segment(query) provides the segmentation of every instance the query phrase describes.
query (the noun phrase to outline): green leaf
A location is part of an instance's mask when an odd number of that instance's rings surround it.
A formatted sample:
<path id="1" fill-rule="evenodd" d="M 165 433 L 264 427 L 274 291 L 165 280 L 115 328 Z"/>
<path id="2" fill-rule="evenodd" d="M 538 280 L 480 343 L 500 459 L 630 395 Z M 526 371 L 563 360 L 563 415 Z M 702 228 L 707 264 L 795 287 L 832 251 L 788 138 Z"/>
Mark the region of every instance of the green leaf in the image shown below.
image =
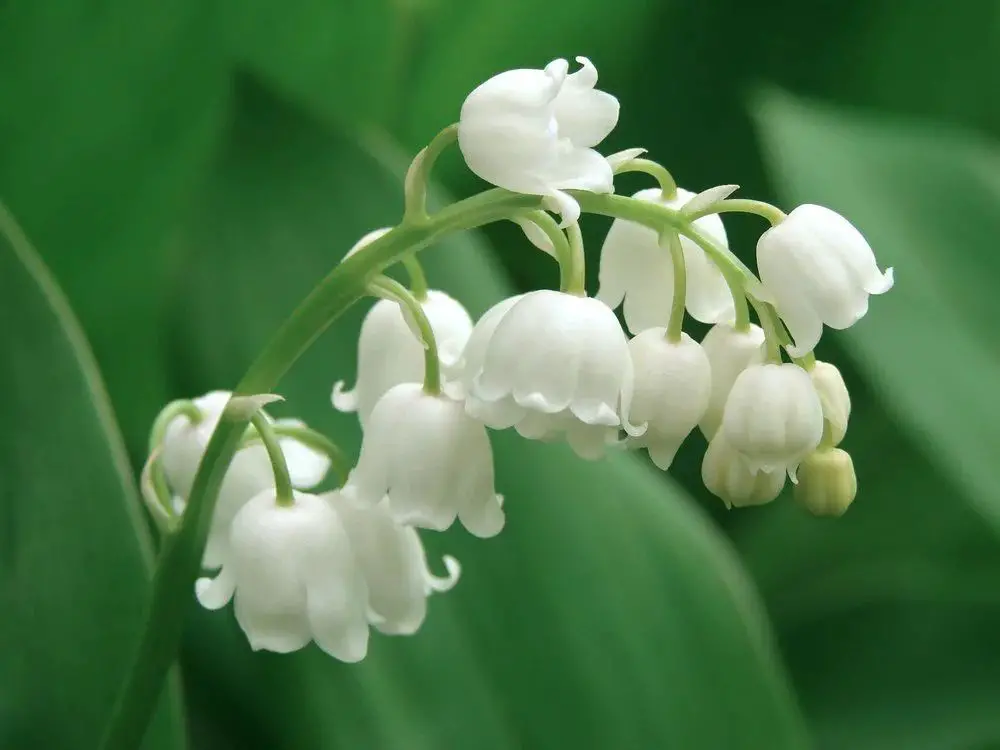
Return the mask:
<path id="1" fill-rule="evenodd" d="M 893 413 L 910 429 L 929 459 L 942 467 L 990 523 L 1000 527 L 1000 475 L 994 469 L 994 448 L 1000 441 L 1000 427 L 985 405 L 993 402 L 1000 375 L 1000 356 L 992 342 L 1000 305 L 993 281 L 1000 272 L 1000 256 L 994 250 L 1000 230 L 1000 153 L 990 144 L 966 135 L 931 126 L 901 125 L 814 108 L 779 95 L 761 98 L 757 114 L 772 168 L 787 195 L 799 202 L 823 203 L 847 215 L 867 235 L 882 265 L 898 267 L 897 286 L 885 296 L 872 299 L 870 314 L 842 336 L 845 343 Z"/>
<path id="2" fill-rule="evenodd" d="M 165 306 L 164 283 L 173 269 L 174 250 L 165 234 L 194 193 L 222 129 L 227 105 L 229 71 L 209 4 L 196 0 L 166 0 L 152 4 L 108 0 L 91 9 L 86 3 L 6 3 L 0 10 L 0 67 L 4 72 L 0 95 L 0 193 L 25 227 L 70 298 L 99 359 L 130 449 L 138 452 L 145 443 L 146 431 L 166 393 L 166 363 L 159 338 Z"/>
<path id="3" fill-rule="evenodd" d="M 4 696 L 0 726 L 0 747 L 78 750 L 96 746 L 128 666 L 129 653 L 121 644 L 133 642 L 141 625 L 147 596 L 151 556 L 149 541 L 123 445 L 92 354 L 64 297 L 6 209 L 0 206 L 0 343 L 0 407 L 6 427 L 0 440 L 0 568 L 2 615 L 0 619 L 0 691 Z M 171 679 L 144 748 L 170 750 L 185 746 L 179 683 Z"/>
<path id="4" fill-rule="evenodd" d="M 1000 740 L 994 707 L 1000 699 L 1000 660 L 996 659 L 995 633 L 1000 624 L 1000 606 L 995 583 L 1000 575 L 1000 549 L 996 537 L 998 482 L 990 469 L 997 432 L 988 417 L 997 365 L 987 329 L 997 301 L 987 290 L 997 262 L 991 243 L 998 227 L 997 154 L 984 142 L 937 128 L 879 121 L 770 94 L 757 100 L 756 116 L 778 186 L 791 202 L 819 202 L 843 212 L 867 234 L 881 262 L 897 268 L 897 287 L 872 301 L 869 315 L 848 331 L 829 335 L 851 355 L 842 365 L 848 372 L 855 404 L 845 446 L 854 456 L 860 489 L 852 510 L 835 523 L 807 517 L 791 504 L 777 504 L 735 528 L 734 537 L 765 597 L 807 713 L 824 747 L 933 749 L 943 747 L 982 747 Z M 852 376 L 856 365 L 866 382 Z"/>
<path id="5" fill-rule="evenodd" d="M 228 615 L 203 613 L 189 635 L 187 667 L 194 685 L 239 714 L 236 730 L 249 746 L 286 748 L 375 746 L 389 748 L 648 747 L 805 748 L 808 740 L 754 592 L 726 543 L 682 492 L 625 455 L 599 464 L 579 461 L 563 446 L 526 442 L 507 432 L 494 434 L 499 489 L 507 496 L 508 526 L 496 540 L 479 541 L 460 531 L 424 535 L 436 565 L 442 551 L 457 554 L 465 568 L 457 590 L 433 600 L 426 626 L 413 638 L 374 637 L 369 657 L 360 665 L 342 665 L 312 649 L 290 656 L 252 655 Z M 353 144 L 257 94 L 248 98 L 189 237 L 191 260 L 177 321 L 189 375 L 183 390 L 192 394 L 232 382 L 283 318 L 366 230 L 395 221 L 401 212 L 400 170 L 405 164 L 387 143 Z M 355 450 L 360 437 L 355 419 L 331 410 L 328 397 L 334 379 L 352 380 L 358 327 L 364 310 L 357 308 L 319 340 L 280 387 L 292 410 Z M 473 235 L 450 239 L 423 254 L 432 283 L 457 295 L 477 314 L 511 290 L 487 251 Z"/>

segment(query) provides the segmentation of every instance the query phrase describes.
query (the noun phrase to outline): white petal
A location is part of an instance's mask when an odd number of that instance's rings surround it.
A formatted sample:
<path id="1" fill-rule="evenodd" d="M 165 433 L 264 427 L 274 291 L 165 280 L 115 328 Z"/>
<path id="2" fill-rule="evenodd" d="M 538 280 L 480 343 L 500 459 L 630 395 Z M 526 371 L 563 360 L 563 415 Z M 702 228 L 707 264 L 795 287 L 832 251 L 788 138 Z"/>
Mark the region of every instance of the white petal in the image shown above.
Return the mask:
<path id="1" fill-rule="evenodd" d="M 556 257 L 552 242 L 548 235 L 534 222 L 525 218 L 515 218 L 513 220 L 522 230 L 529 241 L 536 247 L 554 258 Z"/>
<path id="2" fill-rule="evenodd" d="M 344 391 L 345 382 L 341 380 L 334 384 L 331 396 L 331 401 L 334 408 L 339 411 L 345 413 L 352 413 L 358 410 L 357 390 Z"/>
<path id="3" fill-rule="evenodd" d="M 459 561 L 450 555 L 446 555 L 441 559 L 445 565 L 447 573 L 444 577 L 438 577 L 428 573 L 427 581 L 427 585 L 430 590 L 436 593 L 444 593 L 451 590 L 458 583 L 461 573 L 461 567 Z M 500 503 L 502 506 L 502 498 L 500 498 Z"/>
<path id="4" fill-rule="evenodd" d="M 576 223 L 579 219 L 581 213 L 581 209 L 577 201 L 568 193 L 558 190 L 549 190 L 546 194 L 545 206 L 547 210 L 557 213 L 561 216 L 559 227 L 564 229 Z"/>
<path id="5" fill-rule="evenodd" d="M 321 483 L 330 469 L 331 463 L 329 456 L 291 437 L 283 437 L 278 440 L 282 449 L 293 486 L 299 489 L 308 489 Z M 300 420 L 292 419 L 280 419 L 275 422 L 279 425 L 284 425 L 305 427 L 305 423 Z"/>
<path id="6" fill-rule="evenodd" d="M 603 156 L 596 151 L 586 148 L 560 149 L 554 162 L 547 167 L 544 173 L 544 180 L 554 188 L 561 190 L 577 189 L 601 193 L 610 193 L 614 191 L 614 177 L 612 169 Z"/>
<path id="7" fill-rule="evenodd" d="M 558 124 L 560 137 L 569 138 L 576 147 L 591 148 L 597 145 L 614 129 L 619 117 L 619 101 L 613 96 L 593 88 L 597 81 L 597 70 L 586 57 L 576 57 L 577 62 L 581 64 L 582 68 L 568 77 L 555 100 L 555 113 Z"/>
<path id="8" fill-rule="evenodd" d="M 210 610 L 216 610 L 225 607 L 232 598 L 235 591 L 235 581 L 224 565 L 215 578 L 202 577 L 196 580 L 195 585 L 196 598 L 203 607 Z"/>

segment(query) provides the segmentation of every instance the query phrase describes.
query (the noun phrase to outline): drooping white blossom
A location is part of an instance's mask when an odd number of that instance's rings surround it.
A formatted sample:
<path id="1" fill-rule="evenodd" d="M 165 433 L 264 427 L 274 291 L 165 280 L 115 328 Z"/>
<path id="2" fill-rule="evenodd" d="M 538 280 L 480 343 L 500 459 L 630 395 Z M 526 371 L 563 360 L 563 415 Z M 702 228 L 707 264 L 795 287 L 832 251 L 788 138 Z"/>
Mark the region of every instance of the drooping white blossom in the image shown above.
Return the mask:
<path id="1" fill-rule="evenodd" d="M 160 457 L 167 481 L 180 506 L 184 504 L 193 484 L 199 464 L 230 395 L 224 391 L 214 391 L 192 401 L 202 415 L 194 424 L 187 416 L 177 416 L 167 426 L 161 450 Z M 232 518 L 249 499 L 275 484 L 272 466 L 262 442 L 254 442 L 236 452 L 220 487 L 203 560 L 204 567 L 213 568 L 219 566 Z M 278 440 L 283 450 L 293 486 L 304 489 L 313 487 L 323 480 L 330 466 L 329 457 L 292 438 L 282 437 Z M 303 425 L 297 420 L 278 420 L 277 424 Z"/>
<path id="2" fill-rule="evenodd" d="M 443 558 L 447 573 L 446 577 L 437 577 L 430 571 L 422 542 L 415 527 L 399 524 L 390 513 L 387 499 L 373 506 L 358 501 L 351 486 L 323 496 L 336 510 L 346 531 L 368 590 L 368 615 L 370 623 L 383 633 L 394 635 L 408 635 L 417 631 L 425 619 L 429 594 L 449 591 L 459 581 L 460 569 L 458 561 L 448 555 Z"/>
<path id="3" fill-rule="evenodd" d="M 492 450 L 485 426 L 465 413 L 463 402 L 445 394 L 432 395 L 425 392 L 419 383 L 403 383 L 393 387 L 378 401 L 370 416 L 357 465 L 351 473 L 345 487 L 361 502 L 373 507 L 386 501 L 389 512 L 397 522 L 441 531 L 450 527 L 457 517 L 471 534 L 486 538 L 499 533 L 504 523 L 501 497 L 495 493 Z"/>
<path id="4" fill-rule="evenodd" d="M 633 420 L 647 424 L 647 431 L 639 438 L 629 438 L 630 445 L 646 447 L 654 464 L 662 470 L 668 469 L 680 445 L 697 424 L 708 405 L 711 388 L 711 369 L 708 358 L 700 345 L 684 332 L 676 343 L 666 340 L 664 328 L 650 328 L 640 333 L 628 343 L 636 377 L 630 415 Z"/>
<path id="5" fill-rule="evenodd" d="M 712 327 L 702 340 L 702 347 L 710 362 L 712 383 L 709 404 L 699 424 L 701 430 L 707 439 L 711 440 L 721 423 L 725 404 L 735 380 L 742 371 L 752 364 L 761 364 L 765 357 L 765 334 L 759 326 L 751 324 L 746 331 L 740 331 L 727 323 L 721 323 Z"/>
<path id="6" fill-rule="evenodd" d="M 892 268 L 881 273 L 871 248 L 862 234 L 840 214 L 821 206 L 806 204 L 797 207 L 782 221 L 764 233 L 757 243 L 757 261 L 760 278 L 767 295 L 774 303 L 794 340 L 794 346 L 787 349 L 791 355 L 798 357 L 810 352 L 819 341 L 824 324 L 835 329 L 846 329 L 867 313 L 869 295 L 885 293 L 894 285 Z"/>
<path id="7" fill-rule="evenodd" d="M 651 327 L 665 326 L 669 320 L 674 284 L 674 274 L 669 248 L 661 246 L 656 232 L 635 222 L 615 219 L 601 249 L 598 298 L 613 309 L 624 302 L 623 311 L 628 329 L 635 335 Z M 734 318 L 734 303 L 728 286 L 721 272 L 700 247 L 683 235 L 680 239 L 685 260 L 687 285 L 686 308 L 695 319 L 705 323 L 731 322 Z M 695 195 L 680 188 L 673 199 L 664 199 L 659 188 L 651 188 L 637 192 L 634 198 L 678 209 Z M 696 220 L 693 225 L 720 246 L 728 248 L 727 236 L 720 216 L 713 214 Z"/>
<path id="8" fill-rule="evenodd" d="M 482 83 L 466 98 L 461 110 L 458 132 L 459 146 L 470 169 L 487 182 L 516 192 L 550 197 L 563 217 L 564 225 L 574 223 L 580 215 L 579 205 L 565 190 L 576 189 L 597 192 L 614 192 L 611 165 L 594 149 L 611 131 L 618 121 L 619 105 L 614 96 L 595 89 L 597 70 L 587 58 L 576 57 L 581 69 L 571 74 L 566 59 L 556 59 L 543 69 L 520 69 L 503 72 Z"/>
<path id="9" fill-rule="evenodd" d="M 207 609 L 219 609 L 233 599 L 235 616 L 253 649 L 285 653 L 300 649 L 313 639 L 322 650 L 345 662 L 357 662 L 366 656 L 369 633 L 367 617 L 368 592 L 347 533 L 335 509 L 322 497 L 296 492 L 293 505 L 279 506 L 273 488 L 254 496 L 234 517 L 221 567 L 215 578 L 200 578 L 196 584 L 197 599 Z"/>
<path id="10" fill-rule="evenodd" d="M 830 445 L 835 446 L 839 444 L 845 436 L 851 411 L 851 399 L 842 375 L 837 367 L 833 364 L 817 360 L 809 373 L 822 405 L 825 424 L 829 434 Z"/>
<path id="11" fill-rule="evenodd" d="M 852 459 L 848 453 L 838 448 L 823 448 L 809 455 L 801 464 L 798 475 L 798 482 L 794 490 L 794 498 L 813 515 L 838 517 L 844 514 L 855 498 L 857 491 L 857 479 Z"/>
<path id="12" fill-rule="evenodd" d="M 397 301 L 383 299 L 377 302 L 367 314 L 362 325 L 358 345 L 358 364 L 356 385 L 352 391 L 344 391 L 344 381 L 336 382 L 331 399 L 335 408 L 343 412 L 357 412 L 360 424 L 365 428 L 374 406 L 384 393 L 397 384 L 409 382 L 422 382 L 424 375 L 424 348 L 407 323 Z M 458 362 L 473 327 L 473 321 L 462 304 L 443 292 L 430 290 L 425 300 L 420 303 L 434 333 L 443 372 L 446 380 Z"/>
<path id="13" fill-rule="evenodd" d="M 823 430 L 823 414 L 819 397 L 807 372 L 795 364 L 764 364 L 749 366 L 738 375 L 726 402 L 719 434 L 724 434 L 726 441 L 746 458 L 751 469 L 770 471 L 788 471 L 794 480 L 796 466 L 819 445 Z"/>
<path id="14" fill-rule="evenodd" d="M 722 432 L 718 432 L 710 441 L 702 462 L 702 480 L 708 490 L 721 499 L 729 507 L 743 507 L 768 503 L 777 498 L 785 484 L 786 472 L 780 469 L 768 471 L 752 468 L 748 460 L 731 445 Z"/>
<path id="15" fill-rule="evenodd" d="M 540 290 L 524 294 L 506 309 L 496 308 L 482 318 L 470 340 L 462 377 L 468 388 L 466 411 L 496 430 L 514 426 L 524 438 L 549 440 L 563 435 L 579 456 L 589 459 L 599 458 L 616 438 L 621 427 L 636 437 L 644 431 L 631 423 L 629 413 L 633 389 L 633 367 L 625 334 L 612 311 L 598 300 L 550 290 Z"/>

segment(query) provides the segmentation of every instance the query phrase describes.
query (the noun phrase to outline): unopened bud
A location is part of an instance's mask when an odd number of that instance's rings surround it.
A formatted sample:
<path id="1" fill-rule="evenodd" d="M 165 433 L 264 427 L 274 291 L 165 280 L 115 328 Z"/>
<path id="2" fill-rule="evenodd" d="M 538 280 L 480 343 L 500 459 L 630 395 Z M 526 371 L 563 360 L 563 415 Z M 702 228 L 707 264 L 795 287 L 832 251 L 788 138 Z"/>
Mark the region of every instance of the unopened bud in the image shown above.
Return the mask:
<path id="1" fill-rule="evenodd" d="M 850 396 L 840 371 L 833 365 L 827 362 L 817 361 L 809 373 L 822 405 L 824 421 L 824 445 L 837 446 L 845 436 L 851 410 Z"/>
<path id="2" fill-rule="evenodd" d="M 853 502 L 857 491 L 857 480 L 852 460 L 847 451 L 837 448 L 819 450 L 811 454 L 800 464 L 794 491 L 794 498 L 811 513 L 818 516 L 841 516 Z"/>

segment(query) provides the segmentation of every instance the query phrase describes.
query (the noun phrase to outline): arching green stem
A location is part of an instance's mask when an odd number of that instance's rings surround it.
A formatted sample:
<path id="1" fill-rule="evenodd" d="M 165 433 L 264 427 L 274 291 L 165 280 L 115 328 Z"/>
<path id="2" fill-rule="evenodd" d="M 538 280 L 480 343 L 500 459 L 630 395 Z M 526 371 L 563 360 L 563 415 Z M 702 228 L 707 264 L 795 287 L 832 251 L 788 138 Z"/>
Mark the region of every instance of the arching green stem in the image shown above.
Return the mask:
<path id="1" fill-rule="evenodd" d="M 668 170 L 657 162 L 647 159 L 637 158 L 626 162 L 615 168 L 614 173 L 619 174 L 631 172 L 641 172 L 654 177 L 658 182 L 663 198 L 671 200 L 677 196 L 677 187 L 676 182 Z"/>
<path id="2" fill-rule="evenodd" d="M 672 263 L 673 277 L 673 296 L 669 321 L 666 332 L 666 340 L 672 343 L 677 343 L 681 340 L 685 310 L 687 290 L 687 275 L 683 247 L 679 236 L 675 231 L 669 230 L 660 239 L 661 246 L 665 239 L 668 245 Z"/>
<path id="3" fill-rule="evenodd" d="M 582 235 L 579 223 L 575 222 L 566 229 L 570 251 L 569 256 L 568 269 L 562 269 L 565 289 L 567 293 L 582 296 L 586 296 L 586 261 Z"/>
<path id="4" fill-rule="evenodd" d="M 414 297 L 419 301 L 423 302 L 427 300 L 429 289 L 426 275 L 421 264 L 415 254 L 407 254 L 402 260 L 402 264 L 406 270 L 409 278 L 409 285 Z"/>
<path id="5" fill-rule="evenodd" d="M 197 405 L 192 400 L 180 399 L 171 402 L 159 412 L 151 429 L 148 449 L 152 452 L 163 443 L 168 426 L 179 416 L 187 417 L 191 424 L 196 425 L 202 420 L 203 416 Z"/>
<path id="6" fill-rule="evenodd" d="M 730 262 L 731 253 L 718 246 L 709 236 L 691 226 L 684 233 L 687 237 L 699 245 L 709 258 L 720 270 L 729 288 L 734 304 L 735 317 L 734 328 L 738 331 L 745 332 L 749 330 L 750 320 L 747 298 L 748 294 L 746 287 L 746 275 L 742 272 L 740 265 Z M 751 277 L 756 280 L 755 276 L 751 273 Z"/>
<path id="7" fill-rule="evenodd" d="M 765 341 L 768 363 L 781 364 L 781 324 L 773 307 L 764 302 L 751 298 L 750 302 L 753 306 L 765 335 Z"/>
<path id="8" fill-rule="evenodd" d="M 383 276 L 372 281 L 369 286 L 371 291 L 395 300 L 404 308 L 404 314 L 409 316 L 418 329 L 425 352 L 425 368 L 423 388 L 426 394 L 437 395 L 441 394 L 441 383 L 440 362 L 437 344 L 431 325 L 421 304 L 407 288 L 393 279 Z"/>
<path id="9" fill-rule="evenodd" d="M 258 411 L 251 419 L 251 423 L 255 429 L 258 437 L 264 446 L 271 464 L 274 477 L 276 500 L 277 504 L 288 507 L 294 504 L 293 489 L 286 460 L 273 426 L 263 413 Z"/>
<path id="10" fill-rule="evenodd" d="M 519 222 L 529 222 L 539 228 L 547 237 L 552 247 L 552 252 L 559 266 L 560 272 L 560 290 L 564 292 L 568 291 L 571 282 L 572 252 L 566 233 L 560 228 L 556 220 L 548 213 L 544 211 L 530 211 L 515 219 Z"/>
<path id="11" fill-rule="evenodd" d="M 273 424 L 273 431 L 278 438 L 289 438 L 329 458 L 332 469 L 337 476 L 340 484 L 344 483 L 351 468 L 351 463 L 346 454 L 338 445 L 325 435 L 304 425 L 287 424 L 279 421 Z"/>
<path id="12" fill-rule="evenodd" d="M 405 204 L 403 223 L 419 223 L 428 219 L 426 204 L 430 173 L 437 159 L 446 148 L 458 139 L 458 123 L 448 126 L 438 133 L 434 138 L 412 161 L 404 180 Z"/>
<path id="13" fill-rule="evenodd" d="M 690 218 L 694 220 L 707 215 L 730 212 L 748 213 L 762 217 L 769 221 L 772 225 L 776 225 L 786 218 L 786 214 L 777 207 L 762 201 L 747 199 L 726 199 L 718 202 L 704 209 L 691 214 Z"/>

